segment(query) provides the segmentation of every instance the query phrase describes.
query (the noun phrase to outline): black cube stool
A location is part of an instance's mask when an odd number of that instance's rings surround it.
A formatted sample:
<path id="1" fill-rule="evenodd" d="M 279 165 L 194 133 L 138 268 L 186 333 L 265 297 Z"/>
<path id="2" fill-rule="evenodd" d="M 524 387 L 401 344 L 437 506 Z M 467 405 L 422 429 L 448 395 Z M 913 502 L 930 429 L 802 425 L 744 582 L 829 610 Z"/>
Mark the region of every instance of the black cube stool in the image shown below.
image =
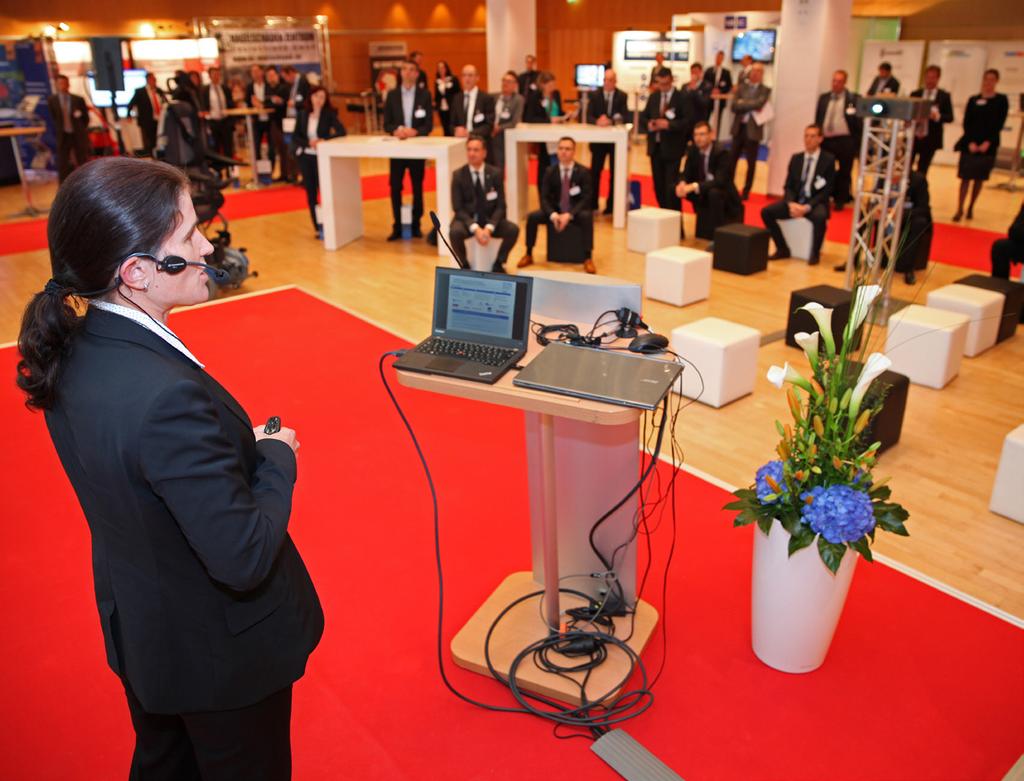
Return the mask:
<path id="1" fill-rule="evenodd" d="M 795 311 L 801 307 L 813 301 L 833 310 L 831 321 L 832 331 L 837 351 L 840 349 L 843 332 L 849 319 L 852 300 L 851 291 L 826 285 L 820 285 L 796 290 L 791 293 L 785 339 L 787 345 L 799 348 L 794 335 L 801 332 L 812 333 L 818 330 L 818 326 L 811 314 L 805 311 Z M 853 346 L 859 345 L 859 335 L 856 336 Z"/>
<path id="2" fill-rule="evenodd" d="M 981 274 L 972 274 L 957 280 L 954 284 L 960 284 L 977 287 L 1002 293 L 1005 297 L 1003 311 L 997 336 L 997 343 L 1014 336 L 1018 322 L 1024 322 L 1024 284 L 1005 279 L 997 278 Z"/>
<path id="3" fill-rule="evenodd" d="M 720 270 L 747 276 L 767 269 L 769 234 L 767 230 L 738 223 L 718 227 L 714 233 L 714 245 L 713 268 Z"/>
<path id="4" fill-rule="evenodd" d="M 581 263 L 587 259 L 585 248 L 585 237 L 582 226 L 570 221 L 562 231 L 558 231 L 549 223 L 547 227 L 547 262 Z"/>
<path id="5" fill-rule="evenodd" d="M 907 402 L 910 383 L 908 376 L 888 370 L 877 377 L 872 383 L 866 395 L 862 407 L 878 399 L 881 394 L 885 394 L 882 407 L 866 428 L 864 433 L 865 441 L 870 444 L 876 441 L 881 442 L 879 454 L 899 442 Z"/>

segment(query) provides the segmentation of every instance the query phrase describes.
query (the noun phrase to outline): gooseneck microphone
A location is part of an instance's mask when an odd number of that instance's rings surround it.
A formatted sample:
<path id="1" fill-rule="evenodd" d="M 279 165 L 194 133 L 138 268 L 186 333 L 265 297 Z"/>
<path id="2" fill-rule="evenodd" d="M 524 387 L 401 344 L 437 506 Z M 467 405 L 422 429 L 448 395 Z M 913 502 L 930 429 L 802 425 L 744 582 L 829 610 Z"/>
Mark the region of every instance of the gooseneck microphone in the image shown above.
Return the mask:
<path id="1" fill-rule="evenodd" d="M 439 219 L 435 211 L 430 211 L 429 215 L 434 228 L 438 235 L 442 240 L 459 268 L 465 270 L 471 270 L 468 263 L 459 258 L 442 232 Z"/>

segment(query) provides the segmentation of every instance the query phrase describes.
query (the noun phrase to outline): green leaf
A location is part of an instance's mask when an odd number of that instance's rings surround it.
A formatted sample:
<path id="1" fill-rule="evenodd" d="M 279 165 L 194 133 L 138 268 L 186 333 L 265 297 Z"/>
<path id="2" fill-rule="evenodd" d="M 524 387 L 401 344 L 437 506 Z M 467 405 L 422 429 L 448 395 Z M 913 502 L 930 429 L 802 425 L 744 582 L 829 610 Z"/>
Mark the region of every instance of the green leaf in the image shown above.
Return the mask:
<path id="1" fill-rule="evenodd" d="M 757 518 L 757 524 L 761 531 L 765 533 L 766 535 L 770 533 L 771 527 L 773 520 L 771 517 L 766 517 L 762 516 Z"/>
<path id="2" fill-rule="evenodd" d="M 872 562 L 873 560 L 872 554 L 866 536 L 856 541 L 850 543 L 851 548 L 862 555 L 867 561 Z"/>
<path id="3" fill-rule="evenodd" d="M 796 534 L 802 525 L 800 521 L 799 517 L 788 516 L 784 514 L 783 516 L 779 518 L 780 523 L 785 530 L 791 535 Z"/>
<path id="4" fill-rule="evenodd" d="M 890 498 L 891 494 L 891 487 L 882 485 L 875 487 L 869 492 L 869 496 L 873 499 L 881 500 L 884 501 Z"/>
<path id="5" fill-rule="evenodd" d="M 741 514 L 734 517 L 733 524 L 734 528 L 748 525 L 756 520 L 756 516 L 752 516 L 747 514 Z"/>
<path id="6" fill-rule="evenodd" d="M 740 499 L 742 500 L 737 500 L 724 505 L 722 509 L 727 510 L 735 510 L 740 511 L 745 509 L 748 505 L 748 501 Z"/>
<path id="7" fill-rule="evenodd" d="M 817 542 L 818 550 L 822 560 L 830 571 L 835 574 L 847 549 L 845 545 L 830 543 L 823 537 L 819 536 Z"/>
<path id="8" fill-rule="evenodd" d="M 775 426 L 778 433 L 780 437 L 785 437 L 785 433 L 784 428 L 780 421 L 776 420 L 775 422 Z"/>
<path id="9" fill-rule="evenodd" d="M 795 533 L 791 533 L 791 536 L 788 547 L 788 556 L 792 556 L 795 552 L 812 544 L 815 538 L 815 533 L 807 526 L 800 524 Z"/>

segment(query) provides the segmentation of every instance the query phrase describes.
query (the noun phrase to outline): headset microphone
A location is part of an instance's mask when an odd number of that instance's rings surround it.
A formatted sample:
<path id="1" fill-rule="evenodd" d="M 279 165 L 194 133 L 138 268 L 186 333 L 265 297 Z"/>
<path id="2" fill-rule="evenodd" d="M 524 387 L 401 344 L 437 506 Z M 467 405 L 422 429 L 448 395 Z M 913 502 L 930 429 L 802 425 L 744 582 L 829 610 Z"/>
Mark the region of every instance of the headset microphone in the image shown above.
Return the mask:
<path id="1" fill-rule="evenodd" d="M 438 235 L 442 240 L 460 269 L 469 270 L 469 265 L 458 257 L 445 237 L 442 232 L 439 219 L 437 215 L 434 211 L 430 211 L 429 215 L 434 228 Z"/>
<path id="2" fill-rule="evenodd" d="M 147 253 L 132 253 L 125 260 L 135 257 L 140 257 L 152 260 L 161 271 L 173 275 L 180 273 L 190 266 L 202 268 L 206 274 L 219 283 L 226 283 L 229 278 L 228 272 L 205 263 L 188 261 L 180 256 L 170 255 L 162 259 L 158 259 Z"/>

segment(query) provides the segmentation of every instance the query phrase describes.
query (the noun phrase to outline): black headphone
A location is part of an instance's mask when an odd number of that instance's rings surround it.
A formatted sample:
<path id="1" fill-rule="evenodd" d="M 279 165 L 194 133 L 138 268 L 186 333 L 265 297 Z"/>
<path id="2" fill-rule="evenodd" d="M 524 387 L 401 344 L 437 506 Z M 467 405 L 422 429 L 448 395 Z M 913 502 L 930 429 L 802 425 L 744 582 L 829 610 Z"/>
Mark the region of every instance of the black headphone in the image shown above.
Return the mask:
<path id="1" fill-rule="evenodd" d="M 627 338 L 631 339 L 637 336 L 637 329 L 650 330 L 648 325 L 644 323 L 640 314 L 626 307 L 613 311 L 619 322 L 620 326 L 615 335 L 620 338 Z"/>
<path id="2" fill-rule="evenodd" d="M 214 267 L 208 264 L 188 261 L 180 256 L 170 255 L 162 259 L 158 259 L 149 253 L 140 252 L 130 254 L 121 261 L 120 267 L 125 262 L 136 257 L 148 259 L 154 262 L 159 270 L 172 275 L 180 274 L 189 266 L 200 267 L 212 278 L 217 282 L 225 282 L 228 278 L 228 274 L 225 270 Z"/>

